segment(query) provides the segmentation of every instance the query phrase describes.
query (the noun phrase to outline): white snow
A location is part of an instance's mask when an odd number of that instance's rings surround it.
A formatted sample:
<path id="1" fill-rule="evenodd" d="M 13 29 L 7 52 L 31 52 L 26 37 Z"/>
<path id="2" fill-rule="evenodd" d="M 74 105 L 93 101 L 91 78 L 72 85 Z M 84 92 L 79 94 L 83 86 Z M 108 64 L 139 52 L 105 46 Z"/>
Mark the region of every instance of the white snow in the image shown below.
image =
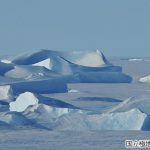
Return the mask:
<path id="1" fill-rule="evenodd" d="M 37 63 L 31 65 L 36 66 L 42 66 L 50 70 L 51 70 L 53 65 L 50 58 L 46 59 Z"/>
<path id="2" fill-rule="evenodd" d="M 74 89 L 70 89 L 69 91 L 68 89 L 68 93 L 78 93 L 79 91 Z"/>
<path id="3" fill-rule="evenodd" d="M 104 59 L 103 57 L 104 57 L 102 53 L 103 52 L 101 52 L 98 50 L 97 50 L 93 52 L 86 53 L 80 58 L 78 60 L 78 58 L 73 62 L 76 64 L 84 66 L 95 67 L 100 67 L 108 64 L 107 63 Z"/>
<path id="4" fill-rule="evenodd" d="M 21 94 L 17 97 L 16 101 L 12 102 L 10 102 L 9 106 L 11 107 L 9 107 L 10 111 L 22 112 L 29 106 L 38 104 L 38 100 L 35 95 L 29 92 L 24 92 L 26 93 Z"/>
<path id="5" fill-rule="evenodd" d="M 11 61 L 6 59 L 4 59 L 0 60 L 0 61 L 7 64 L 11 64 Z"/>
<path id="6" fill-rule="evenodd" d="M 129 59 L 129 61 L 143 61 L 143 59 L 139 58 L 133 58 Z"/>
<path id="7" fill-rule="evenodd" d="M 138 80 L 141 82 L 146 83 L 150 83 L 150 75 L 143 77 Z"/>
<path id="8" fill-rule="evenodd" d="M 4 86 L 0 86 L 0 100 L 5 100 L 9 101 L 9 100 L 12 96 L 13 94 L 12 89 L 10 85 L 2 85 Z"/>

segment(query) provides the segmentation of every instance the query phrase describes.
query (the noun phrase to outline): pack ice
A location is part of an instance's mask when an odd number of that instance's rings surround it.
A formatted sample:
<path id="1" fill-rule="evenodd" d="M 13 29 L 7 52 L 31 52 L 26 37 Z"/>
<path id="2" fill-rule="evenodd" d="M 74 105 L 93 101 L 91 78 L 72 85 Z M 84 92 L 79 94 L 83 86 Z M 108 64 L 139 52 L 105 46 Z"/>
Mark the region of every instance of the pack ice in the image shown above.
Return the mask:
<path id="1" fill-rule="evenodd" d="M 7 61 L 1 61 L 0 66 L 0 101 L 5 103 L 6 109 L 1 109 L 4 104 L 0 103 L 0 127 L 14 128 L 19 126 L 23 128 L 27 126 L 52 130 L 149 130 L 150 123 L 149 114 L 149 98 L 132 98 L 122 101 L 110 101 L 116 105 L 112 105 L 106 109 L 92 110 L 84 109 L 78 105 L 77 108 L 75 101 L 71 103 L 64 98 L 64 100 L 53 97 L 65 94 L 72 95 L 84 94 L 76 89 L 68 91 L 68 83 L 131 83 L 132 79 L 131 77 L 122 72 L 122 67 L 114 65 L 108 61 L 101 51 L 98 50 L 94 51 L 80 51 L 64 52 L 48 50 L 41 50 L 35 52 L 24 54 Z"/>

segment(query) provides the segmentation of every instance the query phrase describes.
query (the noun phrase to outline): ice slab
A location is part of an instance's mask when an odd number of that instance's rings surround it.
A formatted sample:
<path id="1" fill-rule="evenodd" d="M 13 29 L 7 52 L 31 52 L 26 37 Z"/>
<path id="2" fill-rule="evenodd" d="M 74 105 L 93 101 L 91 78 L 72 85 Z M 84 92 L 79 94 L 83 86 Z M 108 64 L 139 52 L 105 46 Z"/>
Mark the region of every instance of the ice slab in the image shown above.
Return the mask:
<path id="1" fill-rule="evenodd" d="M 11 107 L 9 107 L 10 111 L 22 112 L 29 106 L 38 104 L 38 100 L 35 95 L 29 92 L 24 92 L 26 93 L 21 94 L 17 97 L 16 101 L 12 102 L 10 102 L 9 106 Z"/>

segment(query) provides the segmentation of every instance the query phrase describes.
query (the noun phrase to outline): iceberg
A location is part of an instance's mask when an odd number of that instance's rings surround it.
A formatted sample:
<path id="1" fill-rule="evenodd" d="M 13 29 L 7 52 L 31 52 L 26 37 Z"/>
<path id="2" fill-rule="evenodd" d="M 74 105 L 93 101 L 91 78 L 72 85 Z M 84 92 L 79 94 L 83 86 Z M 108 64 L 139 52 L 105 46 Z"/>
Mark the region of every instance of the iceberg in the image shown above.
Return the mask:
<path id="1" fill-rule="evenodd" d="M 116 66 L 110 63 L 106 58 L 102 52 L 98 50 L 94 51 L 74 51 L 64 52 L 48 50 L 39 50 L 41 51 L 34 52 L 14 58 L 12 62 L 17 65 L 23 65 L 30 66 L 28 65 L 37 66 L 41 66 L 61 75 L 70 76 L 67 81 L 68 83 L 73 82 L 85 82 L 90 83 L 94 82 L 101 83 L 128 83 L 132 81 L 132 78 L 122 72 L 122 68 L 120 66 Z"/>
<path id="2" fill-rule="evenodd" d="M 52 98 L 28 92 L 20 94 L 14 102 L 10 102 L 9 106 L 10 112 L 19 112 L 26 118 L 31 121 L 35 124 L 47 129 L 58 130 L 78 130 L 76 131 L 85 130 L 150 130 L 150 122 L 149 113 L 150 115 L 149 106 L 149 100 L 145 98 L 146 99 L 140 99 L 131 98 L 124 101 L 119 104 L 108 111 L 103 111 L 103 113 L 99 113 L 94 111 L 83 110 L 70 104 L 57 99 Z M 2 118 L 0 121 L 3 121 Z"/>
<path id="3" fill-rule="evenodd" d="M 78 108 L 70 104 L 57 99 L 47 97 L 37 94 L 35 94 L 30 92 L 26 92 L 21 94 L 16 98 L 16 100 L 9 103 L 9 110 L 11 111 L 22 112 L 26 110 L 29 106 L 33 106 L 36 107 L 36 105 L 40 104 L 44 104 L 48 106 L 46 107 L 50 106 L 54 107 L 63 108 L 77 109 Z"/>
<path id="4" fill-rule="evenodd" d="M 107 113 L 99 114 L 92 114 L 88 113 L 88 111 L 77 109 L 61 108 L 57 108 L 50 106 L 45 105 L 41 103 L 38 107 L 34 109 L 34 112 L 31 108 L 24 111 L 23 114 L 29 119 L 33 120 L 38 124 L 47 128 L 55 130 L 75 130 L 79 131 L 84 130 L 146 130 L 149 128 L 145 128 L 150 125 L 150 121 L 146 121 L 148 120 L 148 116 L 144 113 L 143 113 L 138 109 L 135 108 L 124 112 Z M 31 109 L 32 111 L 29 110 Z"/>

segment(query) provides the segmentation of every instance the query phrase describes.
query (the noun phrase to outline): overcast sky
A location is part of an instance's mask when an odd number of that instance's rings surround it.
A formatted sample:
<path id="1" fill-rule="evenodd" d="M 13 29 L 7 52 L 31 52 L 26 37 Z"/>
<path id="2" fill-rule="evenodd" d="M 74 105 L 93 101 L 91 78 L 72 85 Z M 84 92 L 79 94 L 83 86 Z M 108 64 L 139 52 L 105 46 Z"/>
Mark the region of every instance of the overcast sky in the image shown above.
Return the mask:
<path id="1" fill-rule="evenodd" d="M 43 49 L 64 50 L 93 50 L 97 48 L 101 49 L 105 55 L 110 56 L 150 56 L 150 0 L 0 0 L 0 54 L 13 54 L 21 53 L 26 51 Z"/>

